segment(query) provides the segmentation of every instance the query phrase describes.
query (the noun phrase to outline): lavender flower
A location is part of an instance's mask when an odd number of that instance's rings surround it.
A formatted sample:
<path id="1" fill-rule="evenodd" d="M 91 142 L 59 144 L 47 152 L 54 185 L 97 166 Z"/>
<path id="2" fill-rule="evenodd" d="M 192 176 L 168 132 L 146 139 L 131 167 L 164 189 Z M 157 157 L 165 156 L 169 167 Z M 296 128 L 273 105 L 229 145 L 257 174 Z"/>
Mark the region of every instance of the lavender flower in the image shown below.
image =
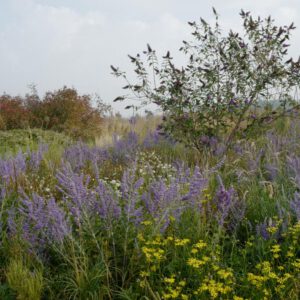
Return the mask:
<path id="1" fill-rule="evenodd" d="M 155 131 L 149 131 L 146 135 L 142 143 L 142 146 L 144 149 L 148 149 L 153 147 L 156 146 L 163 141 L 163 139 L 157 130 Z"/>
<path id="2" fill-rule="evenodd" d="M 0 159 L 0 183 L 7 185 L 11 183 L 16 183 L 18 178 L 23 174 L 25 174 L 28 166 L 33 170 L 37 171 L 43 158 L 43 154 L 47 151 L 47 145 L 40 145 L 38 150 L 34 152 L 30 151 L 26 154 L 19 151 L 16 156 L 7 158 Z"/>
<path id="3" fill-rule="evenodd" d="M 181 198 L 183 199 L 181 200 L 188 201 L 192 207 L 198 207 L 199 210 L 201 210 L 201 204 L 199 200 L 199 198 L 202 194 L 203 189 L 206 187 L 207 181 L 203 176 L 198 166 L 196 166 L 192 177 L 189 182 L 189 192 Z"/>
<path id="4" fill-rule="evenodd" d="M 257 235 L 261 236 L 264 240 L 268 240 L 270 239 L 270 235 L 268 231 L 267 230 L 268 226 L 265 220 L 263 223 L 260 223 L 256 225 L 256 231 Z"/>
<path id="5" fill-rule="evenodd" d="M 121 183 L 121 188 L 122 198 L 125 202 L 124 212 L 125 216 L 128 221 L 133 221 L 136 225 L 140 223 L 143 219 L 142 207 L 140 201 L 139 193 L 138 191 L 144 182 L 143 178 L 135 179 L 136 167 L 135 165 L 131 170 L 128 170 L 124 172 Z"/>
<path id="6" fill-rule="evenodd" d="M 69 164 L 65 164 L 61 170 L 57 173 L 57 177 L 59 185 L 57 187 L 63 194 L 64 200 L 70 213 L 71 214 L 76 225 L 79 226 L 85 221 L 89 219 L 95 219 L 98 215 L 103 219 L 118 218 L 120 217 L 121 211 L 115 194 L 112 189 L 108 187 L 100 180 L 98 180 L 98 184 L 95 188 L 89 187 L 90 181 L 90 177 L 75 173 Z"/>
<path id="7" fill-rule="evenodd" d="M 56 243 L 62 243 L 65 237 L 69 235 L 71 231 L 65 213 L 57 204 L 54 198 L 46 200 L 46 199 L 34 193 L 31 200 L 25 193 L 21 193 L 24 195 L 19 199 L 20 203 L 20 207 L 18 209 L 21 215 L 21 226 L 22 230 L 21 234 L 22 238 L 28 242 L 33 248 L 40 248 L 47 244 Z M 16 230 L 15 225 L 11 224 L 10 226 L 12 232 Z"/>
<path id="8" fill-rule="evenodd" d="M 96 176 L 98 176 L 98 169 L 104 161 L 109 158 L 109 154 L 107 150 L 103 148 L 97 147 L 90 148 L 85 144 L 79 141 L 78 143 L 67 148 L 64 153 L 63 159 L 71 165 L 72 169 L 76 172 L 80 172 L 83 168 L 87 166 L 88 163 L 91 163 L 94 169 Z"/>
<path id="9" fill-rule="evenodd" d="M 262 149 L 261 149 L 257 152 L 259 153 L 255 153 L 255 151 L 256 150 L 252 149 L 251 154 L 253 154 L 254 157 L 248 159 L 248 167 L 251 172 L 257 172 L 260 167 L 261 162 L 263 155 L 264 157 L 265 151 Z"/>
<path id="10" fill-rule="evenodd" d="M 163 230 L 168 226 L 170 215 L 176 219 L 180 217 L 182 209 L 185 204 L 181 201 L 179 185 L 173 180 L 169 186 L 165 182 L 162 178 L 161 180 L 152 182 L 149 187 L 148 191 L 142 195 L 142 199 L 147 213 L 154 219 L 161 223 L 162 229 Z"/>
<path id="11" fill-rule="evenodd" d="M 219 214 L 218 217 L 218 222 L 220 226 L 223 226 L 226 218 L 227 218 L 230 212 L 230 209 L 232 205 L 232 199 L 234 195 L 235 191 L 232 187 L 228 190 L 225 189 L 222 185 L 217 192 L 214 201 L 215 202 L 217 206 L 217 210 Z"/>
<path id="12" fill-rule="evenodd" d="M 239 144 L 234 144 L 233 146 L 233 150 L 236 154 L 241 155 L 243 154 L 243 149 L 241 145 Z"/>
<path id="13" fill-rule="evenodd" d="M 138 138 L 137 134 L 133 131 L 130 131 L 127 135 L 127 136 L 122 139 L 118 139 L 114 138 L 113 144 L 110 153 L 111 153 L 111 157 L 114 162 L 118 163 L 126 161 L 133 161 L 139 148 Z"/>
<path id="14" fill-rule="evenodd" d="M 95 201 L 95 195 L 89 191 L 88 186 L 90 179 L 89 175 L 86 177 L 82 174 L 78 174 L 74 172 L 69 164 L 65 164 L 62 168 L 57 174 L 56 178 L 57 177 L 59 185 L 57 187 L 63 194 L 64 199 L 73 218 L 76 224 L 79 225 L 83 217 L 83 213 L 88 213 L 94 210 L 93 204 Z"/>
<path id="15" fill-rule="evenodd" d="M 29 155 L 28 163 L 31 170 L 36 171 L 38 170 L 43 159 L 44 154 L 48 151 L 48 145 L 44 144 L 39 145 L 39 146 L 37 151 L 28 151 L 28 157 Z"/>
<path id="16" fill-rule="evenodd" d="M 121 215 L 121 207 L 119 206 L 118 199 L 116 194 L 112 189 L 112 188 L 106 185 L 100 180 L 99 179 L 98 184 L 98 185 L 95 190 L 97 197 L 99 197 L 98 201 L 95 204 L 95 211 L 99 214 L 102 219 L 119 219 Z"/>
<path id="17" fill-rule="evenodd" d="M 232 186 L 227 191 L 223 184 L 222 179 L 218 175 L 219 187 L 213 200 L 213 201 L 216 206 L 217 212 L 217 220 L 219 225 L 223 227 L 225 226 L 225 221 L 227 226 L 231 231 L 235 230 L 244 217 L 245 213 L 246 207 L 244 200 L 238 199 L 236 192 Z"/>
<path id="18" fill-rule="evenodd" d="M 13 157 L 5 159 L 0 159 L 0 180 L 1 180 L 3 184 L 7 185 L 12 182 L 13 183 L 17 181 L 17 179 L 20 175 L 25 173 L 26 169 L 26 159 L 25 155 L 20 152 L 14 157 Z"/>
<path id="19" fill-rule="evenodd" d="M 203 176 L 198 167 L 196 167 L 191 178 L 190 175 L 190 170 L 179 165 L 178 167 L 180 171 L 175 178 L 172 179 L 170 183 L 163 179 L 151 182 L 147 191 L 141 196 L 145 207 L 146 213 L 161 223 L 161 230 L 166 229 L 170 221 L 171 216 L 176 219 L 179 220 L 184 210 L 191 208 L 201 212 L 201 204 L 200 199 L 202 192 L 206 185 L 207 181 Z M 183 195 L 183 190 L 185 190 L 187 185 L 189 186 L 189 191 Z"/>

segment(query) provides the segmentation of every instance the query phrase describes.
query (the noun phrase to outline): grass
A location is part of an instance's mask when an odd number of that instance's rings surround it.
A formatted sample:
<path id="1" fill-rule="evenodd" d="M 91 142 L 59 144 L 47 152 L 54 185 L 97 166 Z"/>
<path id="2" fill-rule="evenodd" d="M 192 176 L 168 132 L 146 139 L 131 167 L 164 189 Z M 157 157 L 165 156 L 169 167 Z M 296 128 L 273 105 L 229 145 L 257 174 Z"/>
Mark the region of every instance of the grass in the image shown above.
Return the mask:
<path id="1" fill-rule="evenodd" d="M 64 135 L 53 131 L 44 131 L 40 129 L 30 129 L 26 130 L 20 129 L 16 129 L 14 130 L 4 131 L 0 131 L 0 154 L 15 153 L 20 150 L 25 151 L 29 148 L 36 148 L 39 144 L 44 143 L 50 145 L 54 145 L 55 148 L 62 146 L 63 147 L 71 143 L 71 139 Z"/>

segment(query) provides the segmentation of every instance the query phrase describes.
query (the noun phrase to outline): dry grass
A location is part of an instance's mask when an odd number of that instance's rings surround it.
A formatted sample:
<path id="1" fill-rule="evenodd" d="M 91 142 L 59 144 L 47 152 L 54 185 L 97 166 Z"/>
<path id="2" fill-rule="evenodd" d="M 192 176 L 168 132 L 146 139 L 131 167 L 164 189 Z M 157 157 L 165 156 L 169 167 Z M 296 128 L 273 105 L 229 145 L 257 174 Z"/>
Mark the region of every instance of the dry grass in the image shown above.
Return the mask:
<path id="1" fill-rule="evenodd" d="M 157 125 L 161 122 L 161 116 L 151 116 L 143 117 L 137 116 L 134 123 L 130 122 L 130 119 L 125 118 L 116 116 L 113 116 L 105 118 L 103 126 L 101 131 L 101 135 L 96 139 L 96 145 L 99 146 L 107 145 L 112 143 L 113 137 L 115 135 L 122 137 L 131 131 L 135 131 L 141 137 L 145 136 L 148 131 L 152 131 L 156 129 Z"/>

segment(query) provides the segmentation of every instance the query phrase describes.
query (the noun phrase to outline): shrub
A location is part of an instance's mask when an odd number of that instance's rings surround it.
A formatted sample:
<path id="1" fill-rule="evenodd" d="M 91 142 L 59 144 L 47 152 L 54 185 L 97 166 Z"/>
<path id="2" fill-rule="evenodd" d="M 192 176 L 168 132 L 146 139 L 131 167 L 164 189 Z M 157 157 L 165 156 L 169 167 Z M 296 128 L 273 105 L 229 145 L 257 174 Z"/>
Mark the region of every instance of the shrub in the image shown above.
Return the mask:
<path id="1" fill-rule="evenodd" d="M 217 12 L 213 9 L 216 21 L 214 26 L 209 25 L 203 18 L 199 24 L 193 21 L 189 23 L 193 30 L 194 41 L 190 42 L 183 41 L 183 45 L 179 50 L 189 57 L 187 65 L 181 68 L 176 67 L 169 52 L 164 56 L 161 65 L 155 52 L 148 44 L 148 50 L 144 51 L 145 61 L 139 53 L 136 57 L 128 56 L 135 68 L 138 81 L 135 85 L 129 82 L 125 73 L 112 66 L 113 74 L 126 80 L 127 84 L 124 88 L 128 90 L 145 103 L 155 103 L 161 108 L 165 115 L 162 127 L 165 133 L 171 133 L 174 137 L 188 145 L 199 149 L 221 138 L 225 140 L 225 151 L 231 144 L 235 137 L 246 137 L 265 128 L 275 120 L 298 108 L 291 96 L 300 81 L 300 59 L 296 62 L 292 59 L 286 59 L 291 31 L 295 28 L 293 23 L 289 26 L 276 26 L 270 16 L 265 19 L 252 17 L 249 12 L 240 11 L 243 23 L 244 35 L 230 31 L 228 35 L 223 36 L 219 25 Z M 127 96 L 119 96 L 114 101 L 124 100 Z M 278 108 L 274 109 L 274 100 L 278 101 Z"/>
<path id="2" fill-rule="evenodd" d="M 63 132 L 75 138 L 89 139 L 94 138 L 99 135 L 102 126 L 104 113 L 109 110 L 109 106 L 104 104 L 99 98 L 93 98 L 89 95 L 79 95 L 76 89 L 64 87 L 63 88 L 52 92 L 47 92 L 42 99 L 38 96 L 35 89 L 24 97 L 13 97 L 5 94 L 0 97 L 0 130 L 22 129 L 30 127 L 33 128 L 39 128 Z"/>

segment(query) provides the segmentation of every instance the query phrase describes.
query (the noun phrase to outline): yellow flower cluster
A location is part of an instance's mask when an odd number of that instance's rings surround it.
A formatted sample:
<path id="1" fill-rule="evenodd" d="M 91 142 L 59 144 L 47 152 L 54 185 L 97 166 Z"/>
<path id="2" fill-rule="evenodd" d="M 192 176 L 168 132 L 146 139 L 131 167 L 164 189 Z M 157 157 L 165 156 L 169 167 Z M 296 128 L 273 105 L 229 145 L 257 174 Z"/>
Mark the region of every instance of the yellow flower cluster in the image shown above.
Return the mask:
<path id="1" fill-rule="evenodd" d="M 267 230 L 269 234 L 273 235 L 278 231 L 281 224 L 282 224 L 282 220 L 277 219 L 279 218 L 274 218 L 276 223 L 273 225 L 268 227 Z"/>
<path id="2" fill-rule="evenodd" d="M 144 254 L 146 258 L 146 261 L 150 263 L 153 262 L 157 262 L 163 260 L 165 258 L 164 253 L 165 255 L 165 251 L 163 249 L 159 248 L 153 248 L 145 247 L 146 246 L 142 247 L 142 251 Z"/>
<path id="3" fill-rule="evenodd" d="M 206 278 L 200 287 L 196 292 L 194 292 L 195 295 L 199 295 L 200 294 L 207 291 L 210 295 L 212 299 L 216 299 L 219 295 L 225 295 L 232 291 L 232 287 L 222 282 L 219 282 L 213 279 L 210 279 Z"/>
<path id="4" fill-rule="evenodd" d="M 153 225 L 152 224 L 152 222 L 148 220 L 144 220 L 146 221 L 142 221 L 141 224 L 147 226 Z"/>
<path id="5" fill-rule="evenodd" d="M 292 237 L 292 243 L 294 246 L 297 245 L 300 235 L 300 221 L 295 224 L 295 225 L 290 228 L 289 227 L 289 232 L 288 232 Z"/>
<path id="6" fill-rule="evenodd" d="M 272 246 L 270 251 L 272 252 L 274 258 L 276 259 L 280 257 L 279 253 L 281 252 L 280 245 L 277 244 Z"/>
<path id="7" fill-rule="evenodd" d="M 237 293 L 236 288 L 242 287 L 243 291 L 246 285 L 252 291 L 246 296 L 255 297 L 258 299 L 270 299 L 274 297 L 278 299 L 283 299 L 287 295 L 299 279 L 300 269 L 300 259 L 297 254 L 300 240 L 300 222 L 295 225 L 290 227 L 286 233 L 283 240 L 278 244 L 273 237 L 264 245 L 269 245 L 265 254 L 266 259 L 257 263 L 254 269 L 247 273 L 239 273 L 241 278 L 235 277 L 233 269 L 224 267 L 224 261 L 221 254 L 221 246 L 216 246 L 212 250 L 204 240 L 200 240 L 194 243 L 188 238 L 179 238 L 170 234 L 165 237 L 161 235 L 146 238 L 147 232 L 138 234 L 138 240 L 141 245 L 141 250 L 144 256 L 145 263 L 145 268 L 140 274 L 139 280 L 141 286 L 148 290 L 152 285 L 158 290 L 155 294 L 160 295 L 161 299 L 217 299 L 223 299 L 244 300 Z M 241 251 L 245 256 L 256 251 L 257 243 L 252 235 L 245 243 L 245 247 Z M 164 271 L 170 262 L 174 268 L 180 267 L 184 272 L 164 277 Z M 278 220 L 275 224 L 269 227 L 268 232 L 273 235 L 278 231 L 281 221 Z M 180 279 L 187 277 L 192 279 L 188 284 Z M 160 278 L 163 278 L 158 282 L 156 281 Z M 143 225 L 147 226 L 148 222 Z"/>
<path id="8" fill-rule="evenodd" d="M 300 271 L 300 259 L 296 259 L 295 262 L 292 263 L 293 266 L 299 271 Z"/>
<path id="9" fill-rule="evenodd" d="M 232 270 L 228 268 L 229 269 L 221 269 L 217 271 L 217 275 L 221 278 L 225 280 L 230 279 L 234 277 Z"/>
<path id="10" fill-rule="evenodd" d="M 188 239 L 180 239 L 176 238 L 174 242 L 175 242 L 175 246 L 184 246 L 188 244 L 189 242 L 190 244 L 190 240 Z"/>
<path id="11" fill-rule="evenodd" d="M 172 275 L 172 276 L 168 278 L 169 277 L 164 278 L 164 282 L 166 285 L 166 292 L 163 293 L 163 299 L 177 299 L 188 300 L 189 298 L 187 294 L 182 293 L 182 291 L 186 284 L 186 280 L 182 280 L 177 283 L 174 275 Z"/>
<path id="12" fill-rule="evenodd" d="M 200 250 L 206 247 L 207 245 L 206 243 L 201 240 L 197 243 L 195 244 L 194 244 L 192 248 L 191 253 L 194 254 L 198 253 L 199 251 Z"/>
<path id="13" fill-rule="evenodd" d="M 197 269 L 198 268 L 206 264 L 206 263 L 209 259 L 209 257 L 205 257 L 207 256 L 203 257 L 203 259 L 191 258 L 188 259 L 187 264 L 188 265 L 192 267 Z"/>
<path id="14" fill-rule="evenodd" d="M 293 277 L 292 276 L 292 275 L 288 273 L 284 273 L 283 275 L 277 274 L 269 261 L 264 261 L 256 265 L 256 269 L 258 270 L 260 274 L 256 275 L 252 273 L 248 273 L 247 276 L 248 281 L 253 285 L 259 290 L 261 290 L 265 297 L 267 297 L 270 293 L 270 289 L 266 287 L 271 287 L 273 284 L 275 292 L 280 293 L 286 286 L 286 282 Z M 279 266 L 276 268 L 280 271 L 284 270 L 284 266 Z M 274 249 L 276 249 L 275 253 L 277 253 L 277 248 Z"/>
<path id="15" fill-rule="evenodd" d="M 267 279 L 266 277 L 258 275 L 256 275 L 252 273 L 248 273 L 247 276 L 247 278 L 250 283 L 258 288 L 260 288 Z"/>

